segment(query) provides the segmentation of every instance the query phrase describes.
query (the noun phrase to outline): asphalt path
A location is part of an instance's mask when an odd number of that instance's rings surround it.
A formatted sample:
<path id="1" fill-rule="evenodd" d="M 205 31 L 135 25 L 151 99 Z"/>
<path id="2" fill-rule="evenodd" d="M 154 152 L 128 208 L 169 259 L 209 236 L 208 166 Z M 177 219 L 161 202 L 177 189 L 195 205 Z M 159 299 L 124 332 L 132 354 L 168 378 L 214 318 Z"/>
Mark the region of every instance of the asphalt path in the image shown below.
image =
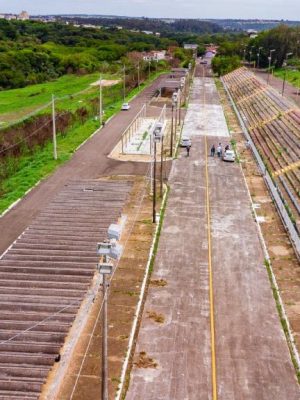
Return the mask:
<path id="1" fill-rule="evenodd" d="M 53 199 L 56 194 L 63 188 L 65 184 L 71 180 L 84 179 L 96 179 L 102 176 L 110 175 L 145 175 L 148 169 L 148 163 L 127 162 L 115 160 L 107 157 L 118 142 L 123 132 L 143 105 L 150 100 L 155 91 L 167 77 L 164 75 L 155 80 L 151 85 L 143 90 L 137 97 L 130 102 L 132 108 L 128 111 L 121 111 L 117 114 L 100 130 L 81 147 L 68 162 L 61 166 L 51 175 L 40 183 L 13 208 L 0 219 L 0 255 L 10 246 L 36 217 Z M 160 108 L 149 107 L 149 112 L 154 115 L 159 115 Z"/>
<path id="2" fill-rule="evenodd" d="M 295 86 L 291 85 L 288 81 L 285 82 L 284 97 L 288 98 L 294 102 L 299 106 L 300 106 L 300 94 Z M 282 79 L 275 76 L 270 76 L 269 83 L 269 85 L 275 89 L 280 93 L 282 93 L 283 80 Z M 268 74 L 266 71 L 262 70 L 254 70 L 255 75 L 264 81 L 268 82 Z"/>

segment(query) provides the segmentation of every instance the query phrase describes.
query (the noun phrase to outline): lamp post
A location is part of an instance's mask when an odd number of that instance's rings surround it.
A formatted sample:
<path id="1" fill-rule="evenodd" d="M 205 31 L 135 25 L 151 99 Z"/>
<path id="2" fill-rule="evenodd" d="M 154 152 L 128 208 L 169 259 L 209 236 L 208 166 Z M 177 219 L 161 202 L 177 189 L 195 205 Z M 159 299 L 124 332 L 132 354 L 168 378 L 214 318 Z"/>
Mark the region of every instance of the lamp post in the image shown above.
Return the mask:
<path id="1" fill-rule="evenodd" d="M 108 400 L 108 329 L 108 319 L 107 298 L 107 294 L 109 283 L 106 278 L 107 276 L 112 274 L 113 270 L 113 265 L 109 259 L 113 259 L 117 260 L 120 259 L 123 249 L 121 245 L 117 244 L 117 240 L 119 240 L 121 233 L 121 228 L 119 225 L 111 224 L 108 230 L 108 236 L 111 241 L 102 242 L 97 244 L 97 255 L 101 257 L 99 262 L 97 268 L 102 277 L 103 303 L 102 333 L 102 386 L 101 390 L 102 394 L 102 400 Z"/>
<path id="2" fill-rule="evenodd" d="M 149 60 L 148 65 L 149 68 L 148 73 L 148 78 L 150 81 L 151 69 L 150 71 L 151 65 L 151 60 Z"/>
<path id="3" fill-rule="evenodd" d="M 124 64 L 123 69 L 123 102 L 125 102 L 126 92 L 126 69 Z"/>
<path id="4" fill-rule="evenodd" d="M 175 102 L 175 117 L 174 132 L 175 143 L 176 143 L 177 131 L 177 119 L 178 103 L 178 94 L 176 93 L 177 94 L 174 100 Z"/>
<path id="5" fill-rule="evenodd" d="M 138 87 L 140 90 L 140 65 L 138 61 L 137 71 L 138 83 Z"/>
<path id="6" fill-rule="evenodd" d="M 153 215 L 152 222 L 155 223 L 156 223 L 156 144 L 160 142 L 160 137 L 156 132 L 156 130 L 155 129 L 153 134 L 154 148 L 154 154 L 153 173 Z"/>
<path id="7" fill-rule="evenodd" d="M 103 105 L 102 88 L 102 75 L 100 75 L 99 86 L 99 119 L 100 127 L 102 126 L 103 120 Z"/>
<path id="8" fill-rule="evenodd" d="M 162 199 L 163 193 L 163 159 L 164 143 L 164 136 L 162 133 L 161 138 L 161 157 L 160 174 L 160 196 Z"/>
<path id="9" fill-rule="evenodd" d="M 251 46 L 250 52 L 249 53 L 250 57 L 249 62 L 250 62 L 250 66 L 251 68 L 252 56 L 252 51 L 254 47 L 255 46 Z"/>
<path id="10" fill-rule="evenodd" d="M 272 57 L 272 53 L 275 52 L 275 49 L 271 49 L 273 50 L 270 50 L 270 53 L 268 59 L 269 63 L 268 74 L 267 82 L 269 85 L 270 77 L 271 67 Z"/>
<path id="11" fill-rule="evenodd" d="M 286 79 L 287 69 L 287 65 L 288 57 L 292 55 L 294 53 L 287 53 L 283 64 L 284 68 L 284 77 L 282 87 L 282 91 L 281 95 L 283 96 L 284 95 L 285 85 Z"/>
<path id="12" fill-rule="evenodd" d="M 173 157 L 173 143 L 174 127 L 174 110 L 175 102 L 173 98 L 174 97 L 172 97 L 171 120 L 171 129 L 170 146 L 170 157 Z"/>
<path id="13" fill-rule="evenodd" d="M 259 47 L 257 55 L 257 69 L 261 68 L 260 67 L 260 52 L 263 48 L 264 47 Z"/>

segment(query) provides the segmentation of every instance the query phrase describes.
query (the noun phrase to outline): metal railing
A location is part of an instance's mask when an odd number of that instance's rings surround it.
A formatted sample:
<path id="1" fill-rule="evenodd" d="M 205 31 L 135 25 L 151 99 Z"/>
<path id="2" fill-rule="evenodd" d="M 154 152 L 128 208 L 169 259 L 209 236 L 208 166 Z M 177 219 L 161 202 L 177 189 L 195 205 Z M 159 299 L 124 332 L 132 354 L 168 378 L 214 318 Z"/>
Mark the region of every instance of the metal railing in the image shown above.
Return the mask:
<path id="1" fill-rule="evenodd" d="M 146 118 L 146 114 L 147 110 L 146 105 L 145 103 L 142 108 L 135 117 L 122 134 L 121 139 L 122 150 L 122 154 L 124 154 L 124 150 L 128 143 L 140 128 L 144 119 Z"/>

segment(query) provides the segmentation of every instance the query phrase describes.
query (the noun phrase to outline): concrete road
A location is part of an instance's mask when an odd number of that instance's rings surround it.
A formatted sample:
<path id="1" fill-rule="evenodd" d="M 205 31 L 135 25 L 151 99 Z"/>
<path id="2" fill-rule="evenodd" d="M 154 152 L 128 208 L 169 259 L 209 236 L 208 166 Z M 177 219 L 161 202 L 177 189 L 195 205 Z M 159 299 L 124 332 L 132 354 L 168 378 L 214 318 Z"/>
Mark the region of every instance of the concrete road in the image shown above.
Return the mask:
<path id="1" fill-rule="evenodd" d="M 0 219 L 0 254 L 2 254 L 15 239 L 20 235 L 39 213 L 44 208 L 49 204 L 54 197 L 69 180 L 78 179 L 93 179 L 101 176 L 118 174 L 123 175 L 140 175 L 145 174 L 148 168 L 148 163 L 125 162 L 113 160 L 107 157 L 118 142 L 122 133 L 140 109 L 144 103 L 150 100 L 156 88 L 160 86 L 161 80 L 166 79 L 163 75 L 153 83 L 131 102 L 131 107 L 130 111 L 122 112 L 118 113 L 105 127 L 94 136 L 77 151 L 69 162 L 60 167 L 48 178 L 43 181 L 33 190 L 14 208 Z M 160 109 L 151 107 L 151 112 L 155 115 L 159 115 Z"/>
<path id="2" fill-rule="evenodd" d="M 264 258 L 255 221 L 252 216 L 250 199 L 239 164 L 228 164 L 217 158 L 206 157 L 206 152 L 212 143 L 224 142 L 224 136 L 208 136 L 204 127 L 203 131 L 193 129 L 193 144 L 190 157 L 186 157 L 184 149 L 173 165 L 170 178 L 171 189 L 152 279 L 163 279 L 167 285 L 163 287 L 150 286 L 142 319 L 134 360 L 127 400 L 180 400 L 206 399 L 239 400 L 295 400 L 300 398 L 300 393 L 285 337 L 283 333 L 264 263 Z M 213 105 L 218 105 L 215 95 L 205 97 Z M 194 106 L 191 112 L 198 113 Z"/>

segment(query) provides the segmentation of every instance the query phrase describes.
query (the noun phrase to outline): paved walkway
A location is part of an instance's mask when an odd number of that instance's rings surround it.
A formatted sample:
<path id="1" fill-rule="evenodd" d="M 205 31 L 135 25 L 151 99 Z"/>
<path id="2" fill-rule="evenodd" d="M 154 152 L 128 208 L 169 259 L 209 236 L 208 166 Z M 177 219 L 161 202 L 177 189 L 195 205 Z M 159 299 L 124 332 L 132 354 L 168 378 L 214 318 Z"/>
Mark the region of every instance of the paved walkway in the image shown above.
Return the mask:
<path id="1" fill-rule="evenodd" d="M 163 279 L 167 283 L 164 287 L 150 286 L 139 333 L 127 400 L 200 400 L 212 399 L 233 400 L 299 400 L 300 394 L 285 338 L 280 323 L 264 263 L 264 257 L 251 211 L 249 197 L 239 164 L 227 164 L 216 158 L 208 158 L 208 175 L 206 176 L 205 146 L 209 147 L 213 142 L 224 141 L 224 137 L 205 137 L 206 130 L 192 129 L 193 143 L 190 157 L 186 158 L 184 150 L 173 166 L 170 179 L 171 189 L 152 279 Z M 145 368 L 144 362 L 149 357 L 158 365 L 154 368 Z M 218 105 L 216 96 L 207 96 L 206 100 L 212 105 Z M 209 263 L 208 237 L 211 237 L 212 264 Z M 207 223 L 207 204 L 210 210 L 210 227 Z M 211 329 L 210 316 L 215 324 L 215 329 Z M 201 101 L 205 102 L 205 96 L 199 94 Z M 206 203 L 207 186 L 209 204 Z M 197 108 L 192 106 L 193 112 L 197 113 Z M 210 299 L 210 293 L 214 301 L 214 307 Z M 210 285 L 210 266 L 212 272 Z"/>
<path id="2" fill-rule="evenodd" d="M 300 105 L 300 96 L 296 88 L 287 81 L 286 81 L 285 85 L 284 96 L 288 98 L 298 105 L 299 107 Z M 281 94 L 282 91 L 283 81 L 282 79 L 275 76 L 271 76 L 269 82 L 269 84 Z M 262 70 L 255 70 L 254 72 L 256 76 L 260 78 L 265 81 L 269 80 L 268 79 L 268 73 Z"/>
<path id="3" fill-rule="evenodd" d="M 147 163 L 127 162 L 112 159 L 107 157 L 120 139 L 122 133 L 129 124 L 145 102 L 149 101 L 155 90 L 166 77 L 162 76 L 157 79 L 148 87 L 144 90 L 131 102 L 131 110 L 124 112 L 120 112 L 113 117 L 105 126 L 101 131 L 99 131 L 82 146 L 73 156 L 68 162 L 61 166 L 52 174 L 44 180 L 26 196 L 9 212 L 0 218 L 0 230 L 3 234 L 0 235 L 0 255 L 5 251 L 32 222 L 41 211 L 48 206 L 55 196 L 70 180 L 87 179 L 96 179 L 102 176 L 109 175 L 143 175 L 147 173 L 148 167 Z M 150 115 L 158 116 L 161 109 L 149 106 L 148 111 Z"/>

